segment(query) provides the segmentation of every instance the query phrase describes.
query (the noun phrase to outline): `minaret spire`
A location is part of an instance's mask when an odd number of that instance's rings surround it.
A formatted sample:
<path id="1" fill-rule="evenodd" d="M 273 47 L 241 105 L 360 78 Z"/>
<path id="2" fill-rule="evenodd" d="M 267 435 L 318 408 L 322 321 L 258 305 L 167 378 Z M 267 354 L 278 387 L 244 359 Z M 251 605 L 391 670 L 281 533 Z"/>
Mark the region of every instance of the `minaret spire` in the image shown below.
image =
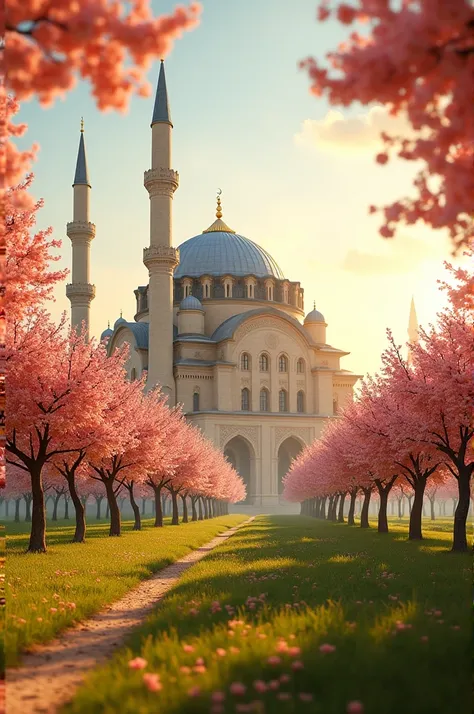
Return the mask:
<path id="1" fill-rule="evenodd" d="M 151 127 L 156 123 L 167 123 L 172 125 L 168 98 L 164 66 L 164 62 L 162 59 L 161 62 L 159 76 L 152 118 Z"/>
<path id="2" fill-rule="evenodd" d="M 86 185 L 90 187 L 87 164 L 84 137 L 84 119 L 81 117 L 80 139 L 75 173 L 73 186 L 78 185 Z"/>
<path id="3" fill-rule="evenodd" d="M 83 118 L 81 118 L 80 138 L 73 187 L 73 221 L 67 224 L 67 234 L 71 241 L 72 247 L 72 282 L 66 286 L 66 294 L 71 303 L 71 327 L 81 330 L 84 322 L 87 337 L 89 332 L 90 312 L 90 304 L 95 296 L 95 286 L 90 283 L 90 248 L 91 242 L 95 235 L 95 225 L 89 221 L 89 205 L 91 186 L 87 166 L 84 136 L 84 125 Z"/>
<path id="4" fill-rule="evenodd" d="M 178 186 L 179 174 L 172 169 L 171 155 L 172 129 L 165 77 L 164 64 L 162 60 L 159 76 L 151 126 L 152 136 L 151 167 L 144 175 L 144 184 L 150 199 L 150 243 L 143 253 L 143 261 L 149 272 L 148 303 L 149 309 L 149 339 L 147 388 L 152 390 L 158 383 L 168 397 L 170 407 L 175 405 L 175 383 L 173 371 L 173 272 L 179 261 L 179 251 L 172 247 L 172 205 L 173 195 Z"/>
<path id="5" fill-rule="evenodd" d="M 416 344 L 419 339 L 419 334 L 418 332 L 419 326 L 417 318 L 415 306 L 414 297 L 412 296 L 410 308 L 409 320 L 407 333 L 409 338 L 408 357 L 408 361 L 411 365 L 412 359 L 412 354 L 410 346 Z"/>

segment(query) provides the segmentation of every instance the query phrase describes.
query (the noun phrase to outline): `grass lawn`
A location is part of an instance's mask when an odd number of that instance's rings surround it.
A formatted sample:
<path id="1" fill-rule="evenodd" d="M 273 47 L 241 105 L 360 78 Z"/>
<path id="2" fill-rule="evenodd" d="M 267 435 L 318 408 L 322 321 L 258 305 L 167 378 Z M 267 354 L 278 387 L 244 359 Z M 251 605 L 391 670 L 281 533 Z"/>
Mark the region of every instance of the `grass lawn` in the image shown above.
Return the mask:
<path id="1" fill-rule="evenodd" d="M 145 578 L 210 540 L 218 533 L 245 520 L 246 516 L 234 515 L 172 527 L 154 528 L 152 519 L 143 521 L 143 531 L 132 531 L 133 521 L 123 522 L 123 535 L 118 538 L 108 538 L 108 523 L 96 522 L 88 526 L 86 544 L 70 543 L 74 529 L 70 521 L 60 521 L 55 525 L 48 525 L 48 550 L 46 554 L 25 554 L 29 536 L 28 524 L 8 524 L 6 577 L 8 596 L 6 639 L 6 665 L 16 665 L 21 652 L 35 643 L 48 641 L 62 629 L 89 616 L 107 604 L 119 598 Z"/>
<path id="2" fill-rule="evenodd" d="M 394 532 L 388 535 L 296 516 L 261 516 L 192 568 L 146 622 L 108 664 L 92 672 L 72 703 L 63 710 L 65 714 L 233 714 L 238 712 L 332 714 L 362 711 L 366 714 L 471 714 L 470 644 L 471 640 L 470 604 L 472 583 L 471 555 L 449 554 L 451 524 L 436 521 L 432 532 L 425 522 L 425 539 L 422 543 L 406 542 L 406 526 L 392 523 Z M 128 662 L 138 656 L 147 661 L 145 669 L 132 669 Z"/>

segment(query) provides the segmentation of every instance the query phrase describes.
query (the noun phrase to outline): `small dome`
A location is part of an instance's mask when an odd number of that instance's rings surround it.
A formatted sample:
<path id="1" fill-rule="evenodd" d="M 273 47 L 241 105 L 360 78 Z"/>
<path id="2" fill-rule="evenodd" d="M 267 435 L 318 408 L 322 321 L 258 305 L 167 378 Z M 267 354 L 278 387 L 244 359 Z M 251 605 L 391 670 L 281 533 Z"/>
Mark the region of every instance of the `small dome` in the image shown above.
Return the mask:
<path id="1" fill-rule="evenodd" d="M 109 327 L 103 331 L 101 335 L 100 340 L 101 342 L 107 339 L 108 340 L 113 334 L 113 330 Z"/>
<path id="2" fill-rule="evenodd" d="M 197 310 L 204 311 L 203 307 L 200 301 L 195 296 L 189 295 L 181 301 L 179 308 L 180 311 L 187 310 Z"/>
<path id="3" fill-rule="evenodd" d="M 314 309 L 305 316 L 304 322 L 305 324 L 310 323 L 325 323 L 325 319 L 322 313 L 320 312 L 314 307 Z"/>
<path id="4" fill-rule="evenodd" d="M 114 330 L 116 330 L 120 325 L 125 324 L 126 324 L 126 320 L 121 316 L 115 321 L 114 326 Z"/>

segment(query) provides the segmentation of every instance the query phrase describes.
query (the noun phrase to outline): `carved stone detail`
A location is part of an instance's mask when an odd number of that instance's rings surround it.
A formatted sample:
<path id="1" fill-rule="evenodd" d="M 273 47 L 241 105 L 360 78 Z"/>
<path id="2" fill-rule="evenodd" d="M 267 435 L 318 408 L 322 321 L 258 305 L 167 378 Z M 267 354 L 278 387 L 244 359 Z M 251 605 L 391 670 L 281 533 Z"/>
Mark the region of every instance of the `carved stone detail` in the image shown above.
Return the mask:
<path id="1" fill-rule="evenodd" d="M 279 343 L 279 339 L 277 335 L 276 335 L 272 332 L 269 333 L 265 335 L 265 343 L 268 348 L 272 349 L 276 349 Z"/>
<path id="2" fill-rule="evenodd" d="M 220 425 L 219 430 L 219 442 L 221 449 L 224 449 L 225 445 L 233 438 L 237 436 L 241 436 L 248 440 L 254 449 L 256 457 L 259 453 L 258 440 L 258 427 L 243 426 L 241 427 L 234 425 Z"/>
<path id="3" fill-rule="evenodd" d="M 96 227 L 94 223 L 82 221 L 73 221 L 66 224 L 68 238 L 69 236 L 72 239 L 79 237 L 83 237 L 89 240 L 93 239 L 95 235 Z"/>
<path id="4" fill-rule="evenodd" d="M 244 387 L 250 388 L 251 384 L 251 380 L 248 378 L 245 378 L 241 379 L 241 386 Z"/>
<path id="5" fill-rule="evenodd" d="M 66 284 L 66 294 L 69 299 L 74 300 L 79 298 L 78 302 L 81 302 L 83 298 L 85 298 L 90 301 L 95 298 L 95 285 L 86 283 L 75 283 L 71 284 Z"/>
<path id="6" fill-rule="evenodd" d="M 167 195 L 172 197 L 174 192 L 178 187 L 179 183 L 179 176 L 178 172 L 168 168 L 160 168 L 162 167 L 148 170 L 144 174 L 144 185 L 151 196 L 158 195 Z"/>
<path id="7" fill-rule="evenodd" d="M 297 380 L 297 388 L 304 388 L 305 386 L 305 381 L 303 380 Z"/>
<path id="8" fill-rule="evenodd" d="M 276 452 L 277 452 L 282 442 L 287 438 L 293 436 L 300 439 L 305 445 L 309 444 L 311 440 L 310 429 L 307 427 L 275 427 L 275 436 Z"/>
<path id="9" fill-rule="evenodd" d="M 292 332 L 293 336 L 299 339 L 302 344 L 306 345 L 302 336 L 288 324 L 280 322 L 277 318 L 267 317 L 258 317 L 246 322 L 237 329 L 235 335 L 236 340 L 241 338 L 252 331 L 266 329 L 285 333 L 285 328 Z"/>
<path id="10" fill-rule="evenodd" d="M 154 265 L 165 265 L 171 269 L 174 269 L 179 263 L 179 250 L 172 247 L 164 246 L 152 246 L 143 249 L 143 262 L 150 271 Z"/>

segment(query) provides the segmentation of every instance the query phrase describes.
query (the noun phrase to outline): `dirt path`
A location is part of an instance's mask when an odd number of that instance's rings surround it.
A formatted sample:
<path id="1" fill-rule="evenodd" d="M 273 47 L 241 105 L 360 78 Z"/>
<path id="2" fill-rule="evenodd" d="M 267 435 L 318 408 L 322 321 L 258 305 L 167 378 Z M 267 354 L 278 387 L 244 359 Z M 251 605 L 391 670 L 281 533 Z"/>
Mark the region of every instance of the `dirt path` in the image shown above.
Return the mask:
<path id="1" fill-rule="evenodd" d="M 254 520 L 254 516 L 243 523 L 220 534 L 208 542 L 157 573 L 101 612 L 73 628 L 66 630 L 56 639 L 24 656 L 21 667 L 7 670 L 6 700 L 8 714 L 53 714 L 72 698 L 76 689 L 80 686 L 87 671 L 96 666 L 112 655 L 115 649 L 121 645 L 134 628 L 140 625 L 156 605 L 175 584 L 186 570 L 235 533 L 238 529 Z"/>

